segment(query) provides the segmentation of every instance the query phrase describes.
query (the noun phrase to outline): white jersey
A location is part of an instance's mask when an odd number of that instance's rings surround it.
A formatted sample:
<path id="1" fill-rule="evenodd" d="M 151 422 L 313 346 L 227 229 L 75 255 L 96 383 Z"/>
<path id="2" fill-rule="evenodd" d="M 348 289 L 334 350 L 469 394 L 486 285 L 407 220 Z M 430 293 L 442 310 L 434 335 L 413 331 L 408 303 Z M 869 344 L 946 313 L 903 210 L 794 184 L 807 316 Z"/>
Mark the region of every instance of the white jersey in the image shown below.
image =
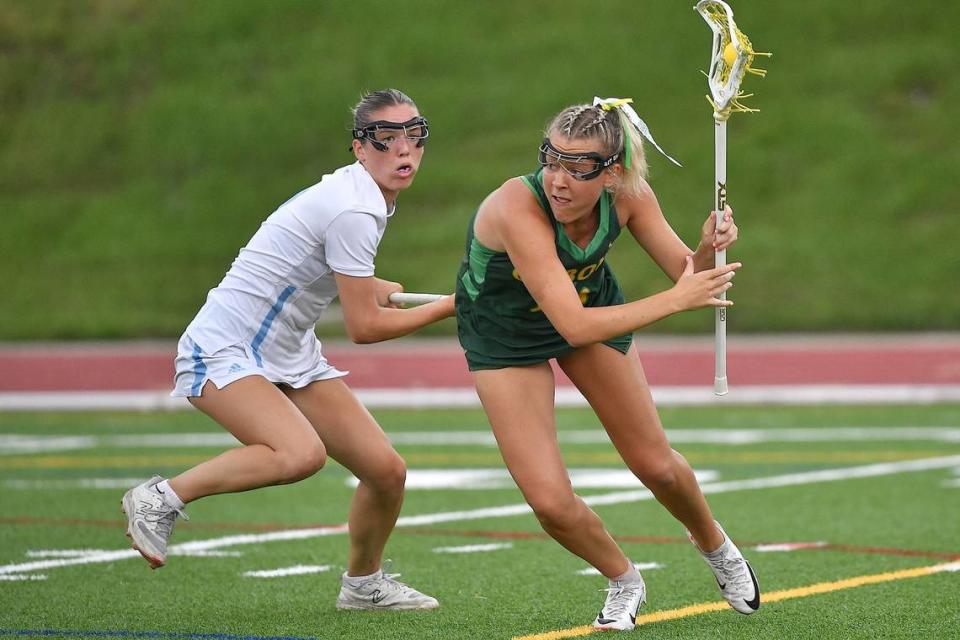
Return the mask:
<path id="1" fill-rule="evenodd" d="M 241 346 L 259 366 L 295 375 L 315 365 L 319 350 L 314 330 L 317 320 L 337 294 L 334 272 L 351 276 L 373 276 L 375 256 L 390 214 L 380 188 L 364 167 L 358 162 L 324 176 L 321 181 L 291 198 L 267 218 L 238 256 L 219 285 L 210 291 L 205 304 L 185 331 L 200 353 L 212 354 L 232 345 Z"/>

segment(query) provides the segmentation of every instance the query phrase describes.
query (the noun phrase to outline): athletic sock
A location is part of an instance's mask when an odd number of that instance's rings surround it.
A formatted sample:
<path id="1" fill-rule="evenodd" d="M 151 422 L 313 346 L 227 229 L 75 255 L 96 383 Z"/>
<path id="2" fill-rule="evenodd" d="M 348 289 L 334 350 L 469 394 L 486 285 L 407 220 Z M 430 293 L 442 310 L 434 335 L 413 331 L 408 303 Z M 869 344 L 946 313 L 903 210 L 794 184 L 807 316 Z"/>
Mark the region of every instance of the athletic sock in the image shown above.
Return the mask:
<path id="1" fill-rule="evenodd" d="M 630 569 L 622 574 L 610 580 L 611 584 L 615 582 L 637 582 L 641 580 L 641 577 L 638 571 L 630 560 L 628 559 Z"/>
<path id="2" fill-rule="evenodd" d="M 176 493 L 169 484 L 168 480 L 164 480 L 157 484 L 156 487 L 157 491 L 162 494 L 167 505 L 175 509 L 180 510 L 185 509 L 185 504 Z"/>
<path id="3" fill-rule="evenodd" d="M 381 575 L 381 570 L 379 570 L 370 575 L 358 576 L 353 576 L 346 573 L 344 574 L 344 578 L 352 582 L 358 583 L 377 578 Z"/>
<path id="4" fill-rule="evenodd" d="M 700 550 L 702 555 L 708 558 L 716 558 L 722 555 L 727 546 L 729 539 L 721 531 L 721 535 L 723 535 L 723 540 L 721 545 L 714 550 L 709 552 L 705 552 Z"/>

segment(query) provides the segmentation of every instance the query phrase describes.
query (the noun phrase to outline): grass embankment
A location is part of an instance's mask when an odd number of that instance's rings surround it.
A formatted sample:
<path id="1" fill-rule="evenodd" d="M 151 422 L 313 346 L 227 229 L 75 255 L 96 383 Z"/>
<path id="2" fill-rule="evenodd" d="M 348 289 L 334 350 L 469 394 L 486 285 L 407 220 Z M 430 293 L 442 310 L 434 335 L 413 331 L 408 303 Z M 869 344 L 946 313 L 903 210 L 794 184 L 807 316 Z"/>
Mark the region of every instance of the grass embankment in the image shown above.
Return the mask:
<path id="1" fill-rule="evenodd" d="M 377 261 L 381 276 L 403 281 L 409 290 L 450 291 L 462 251 L 465 226 L 480 200 L 506 178 L 531 170 L 544 121 L 568 104 L 602 96 L 631 96 L 663 146 L 686 165 L 678 170 L 651 151 L 652 183 L 669 218 L 686 242 L 693 243 L 713 197 L 713 127 L 704 95 L 710 33 L 689 3 L 612 1 L 589 5 L 561 2 L 487 3 L 425 2 L 399 14 L 384 3 L 230 2 L 6 2 L 0 10 L 0 93 L 4 115 L 0 125 L 0 300 L 0 339 L 177 336 L 262 219 L 288 197 L 349 160 L 347 109 L 364 89 L 398 86 L 416 98 L 433 132 L 418 182 L 402 197 Z M 731 331 L 959 329 L 957 225 L 954 214 L 960 150 L 948 141 L 960 93 L 955 67 L 955 26 L 960 20 L 960 5 L 886 0 L 863 6 L 817 0 L 800 4 L 736 3 L 737 20 L 759 49 L 774 51 L 766 80 L 747 79 L 760 114 L 732 118 L 729 128 L 729 197 L 738 214 L 743 238 L 730 256 L 746 263 L 732 294 L 737 304 L 729 322 Z M 611 258 L 630 298 L 668 287 L 666 278 L 624 236 Z M 712 315 L 705 311 L 662 322 L 654 331 L 708 331 Z"/>

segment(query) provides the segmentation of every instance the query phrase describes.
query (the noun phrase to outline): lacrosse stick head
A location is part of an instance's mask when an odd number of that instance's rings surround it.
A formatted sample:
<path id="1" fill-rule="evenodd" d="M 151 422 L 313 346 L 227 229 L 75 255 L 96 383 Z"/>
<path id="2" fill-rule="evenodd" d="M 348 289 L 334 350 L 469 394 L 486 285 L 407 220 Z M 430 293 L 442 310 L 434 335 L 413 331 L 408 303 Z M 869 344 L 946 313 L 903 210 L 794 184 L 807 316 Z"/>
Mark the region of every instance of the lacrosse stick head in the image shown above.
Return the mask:
<path id="1" fill-rule="evenodd" d="M 755 52 L 749 39 L 735 24 L 732 10 L 724 0 L 700 0 L 694 8 L 698 11 L 713 31 L 713 43 L 710 67 L 707 74 L 711 95 L 707 97 L 714 109 L 714 116 L 719 120 L 726 120 L 733 111 L 748 112 L 757 111 L 742 104 L 741 99 L 751 95 L 740 92 L 740 85 L 747 72 L 763 77 L 767 71 L 752 67 L 755 56 L 768 56 L 772 54 Z"/>

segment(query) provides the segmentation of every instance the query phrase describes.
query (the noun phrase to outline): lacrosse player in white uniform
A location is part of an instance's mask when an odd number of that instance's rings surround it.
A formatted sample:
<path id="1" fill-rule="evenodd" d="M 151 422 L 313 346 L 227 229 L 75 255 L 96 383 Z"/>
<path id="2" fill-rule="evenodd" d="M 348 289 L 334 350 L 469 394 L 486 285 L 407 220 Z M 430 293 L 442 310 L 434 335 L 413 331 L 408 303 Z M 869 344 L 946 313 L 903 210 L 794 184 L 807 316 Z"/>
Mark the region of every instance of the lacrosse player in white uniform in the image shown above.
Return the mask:
<path id="1" fill-rule="evenodd" d="M 405 335 L 454 314 L 453 296 L 406 310 L 389 303 L 389 294 L 403 290 L 399 284 L 375 278 L 373 260 L 399 193 L 411 185 L 419 167 L 429 130 L 412 99 L 394 89 L 367 93 L 354 109 L 352 150 L 358 162 L 339 169 L 290 199 L 264 221 L 186 330 L 179 342 L 173 395 L 184 397 L 234 435 L 242 444 L 169 479 L 157 476 L 125 493 L 122 503 L 132 544 L 155 569 L 165 564 L 168 539 L 178 515 L 185 517 L 184 505 L 202 497 L 300 481 L 322 468 L 328 455 L 350 470 L 360 481 L 349 512 L 350 551 L 336 606 L 342 609 L 433 609 L 438 601 L 400 582 L 382 569 L 382 554 L 403 502 L 406 466 L 376 422 L 341 379 L 345 374 L 326 362 L 314 332 L 315 323 L 332 300 L 339 295 L 347 333 L 355 343 L 371 343 Z"/>

